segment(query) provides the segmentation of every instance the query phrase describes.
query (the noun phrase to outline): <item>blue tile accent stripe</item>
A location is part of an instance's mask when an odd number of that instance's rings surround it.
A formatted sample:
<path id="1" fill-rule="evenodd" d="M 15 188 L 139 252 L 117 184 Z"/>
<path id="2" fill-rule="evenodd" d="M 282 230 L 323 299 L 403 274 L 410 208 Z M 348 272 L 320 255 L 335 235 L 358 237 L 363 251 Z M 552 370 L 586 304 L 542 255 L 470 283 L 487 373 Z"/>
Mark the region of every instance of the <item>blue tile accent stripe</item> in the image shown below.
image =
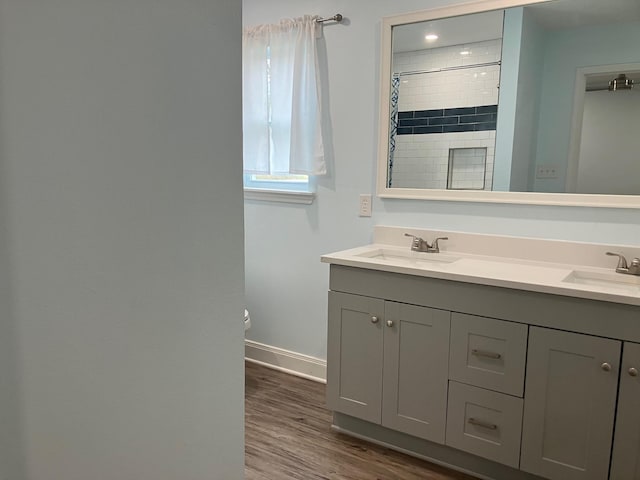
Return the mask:
<path id="1" fill-rule="evenodd" d="M 485 105 L 483 106 L 467 107 L 398 112 L 397 135 L 443 133 L 496 130 L 497 105 Z"/>

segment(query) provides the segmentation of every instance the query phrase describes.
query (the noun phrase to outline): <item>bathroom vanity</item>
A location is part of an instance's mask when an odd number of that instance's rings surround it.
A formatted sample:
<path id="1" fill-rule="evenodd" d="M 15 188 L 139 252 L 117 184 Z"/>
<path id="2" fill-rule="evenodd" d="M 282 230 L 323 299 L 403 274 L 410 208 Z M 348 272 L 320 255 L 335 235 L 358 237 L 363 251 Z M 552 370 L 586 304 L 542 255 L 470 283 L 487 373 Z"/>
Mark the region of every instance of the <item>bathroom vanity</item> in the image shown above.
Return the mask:
<path id="1" fill-rule="evenodd" d="M 632 258 L 640 255 L 640 248 L 527 239 L 376 226 L 372 245 L 323 256 L 322 261 L 330 264 L 327 403 L 334 412 L 334 429 L 487 478 L 501 479 L 632 480 L 640 476 L 640 277 L 615 273 L 616 260 L 604 254 L 612 250 Z M 440 253 L 412 252 L 405 232 L 429 240 L 445 236 Z"/>

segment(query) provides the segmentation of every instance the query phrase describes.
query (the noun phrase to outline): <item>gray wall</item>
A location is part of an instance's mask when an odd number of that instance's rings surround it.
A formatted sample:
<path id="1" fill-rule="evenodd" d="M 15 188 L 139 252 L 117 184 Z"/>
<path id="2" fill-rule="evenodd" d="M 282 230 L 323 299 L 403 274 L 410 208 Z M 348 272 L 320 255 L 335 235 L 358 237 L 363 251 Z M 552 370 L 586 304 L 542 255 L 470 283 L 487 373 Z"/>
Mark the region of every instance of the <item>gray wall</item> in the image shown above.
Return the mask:
<path id="1" fill-rule="evenodd" d="M 24 478 L 24 453 L 22 449 L 22 434 L 19 421 L 21 414 L 19 399 L 19 374 L 16 363 L 17 349 L 16 327 L 11 310 L 11 302 L 12 298 L 11 285 L 10 259 L 7 230 L 7 222 L 6 169 L 3 160 L 4 156 L 0 155 L 0 427 L 0 480 L 11 480 Z M 2 128 L 2 122 L 0 118 L 0 132 Z"/>
<path id="2" fill-rule="evenodd" d="M 327 25 L 324 29 L 326 56 L 326 99 L 330 108 L 331 135 L 327 149 L 331 154 L 330 175 L 319 181 L 317 201 L 310 207 L 252 201 L 245 204 L 247 303 L 251 309 L 252 327 L 247 336 L 252 340 L 322 358 L 326 355 L 328 267 L 318 261 L 321 254 L 370 243 L 373 224 L 406 226 L 593 242 L 636 244 L 640 235 L 640 213 L 636 210 L 581 208 L 402 200 L 373 198 L 373 218 L 358 218 L 358 194 L 375 192 L 379 74 L 380 22 L 383 16 L 461 2 L 454 0 L 328 0 L 321 2 L 309 0 L 243 0 L 245 25 L 267 23 L 308 13 L 328 16 L 340 11 L 350 20 L 346 25 Z"/>
<path id="3" fill-rule="evenodd" d="M 0 362 L 0 417 L 20 418 L 19 449 L 0 476 L 9 480 L 135 480 L 243 478 L 243 382 L 242 341 L 243 271 L 241 161 L 241 0 L 212 2 L 203 0 L 0 0 L 0 267 L 1 307 L 0 356 L 11 354 L 15 361 Z M 6 397 L 6 383 L 19 386 L 18 399 Z M 0 431 L 0 448 L 7 442 L 5 424 Z"/>

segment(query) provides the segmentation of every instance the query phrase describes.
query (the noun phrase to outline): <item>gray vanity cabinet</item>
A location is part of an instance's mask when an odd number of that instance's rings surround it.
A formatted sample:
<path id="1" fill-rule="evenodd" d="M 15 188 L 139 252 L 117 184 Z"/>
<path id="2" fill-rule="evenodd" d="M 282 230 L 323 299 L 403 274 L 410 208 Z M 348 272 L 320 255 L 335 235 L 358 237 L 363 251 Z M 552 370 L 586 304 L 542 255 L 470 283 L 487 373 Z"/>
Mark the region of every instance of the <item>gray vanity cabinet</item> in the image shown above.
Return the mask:
<path id="1" fill-rule="evenodd" d="M 441 310 L 386 301 L 385 307 L 384 360 L 382 425 L 421 438 L 443 444 L 445 440 L 447 397 L 450 319 L 450 312 Z"/>
<path id="2" fill-rule="evenodd" d="M 331 291 L 329 295 L 329 306 L 327 404 L 330 409 L 418 437 L 444 444 L 447 400 L 448 356 L 450 313 L 446 311 L 387 301 L 369 297 Z"/>
<path id="3" fill-rule="evenodd" d="M 640 344 L 625 342 L 623 349 L 623 360 L 622 360 L 614 444 L 610 480 L 640 480 Z"/>
<path id="4" fill-rule="evenodd" d="M 521 458 L 520 469 L 553 480 L 606 480 L 608 477 L 616 403 L 621 342 L 609 339 L 531 326 L 529 336 Z"/>
<path id="5" fill-rule="evenodd" d="M 327 370 L 327 404 L 334 413 L 333 426 L 345 432 L 368 438 L 490 478 L 514 480 L 546 479 L 553 480 L 640 480 L 640 342 L 639 306 L 628 305 L 336 265 L 331 265 Z"/>
<path id="6" fill-rule="evenodd" d="M 334 292 L 329 292 L 328 354 L 327 387 L 327 404 L 330 409 L 375 423 L 381 423 L 383 349 L 383 335 L 384 301 L 370 297 Z"/>

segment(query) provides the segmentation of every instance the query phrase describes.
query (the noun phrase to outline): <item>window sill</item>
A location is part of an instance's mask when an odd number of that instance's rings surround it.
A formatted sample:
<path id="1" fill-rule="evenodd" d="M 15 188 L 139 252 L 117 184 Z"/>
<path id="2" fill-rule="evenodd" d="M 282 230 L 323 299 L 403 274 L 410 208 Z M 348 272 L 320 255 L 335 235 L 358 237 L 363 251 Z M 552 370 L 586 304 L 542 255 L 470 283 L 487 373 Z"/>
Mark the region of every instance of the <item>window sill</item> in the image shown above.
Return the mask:
<path id="1" fill-rule="evenodd" d="M 302 204 L 308 205 L 312 204 L 315 198 L 315 193 L 313 192 L 285 191 L 287 190 L 270 190 L 250 188 L 244 188 L 244 196 L 245 200 L 251 200 L 275 202 L 285 203 Z"/>

